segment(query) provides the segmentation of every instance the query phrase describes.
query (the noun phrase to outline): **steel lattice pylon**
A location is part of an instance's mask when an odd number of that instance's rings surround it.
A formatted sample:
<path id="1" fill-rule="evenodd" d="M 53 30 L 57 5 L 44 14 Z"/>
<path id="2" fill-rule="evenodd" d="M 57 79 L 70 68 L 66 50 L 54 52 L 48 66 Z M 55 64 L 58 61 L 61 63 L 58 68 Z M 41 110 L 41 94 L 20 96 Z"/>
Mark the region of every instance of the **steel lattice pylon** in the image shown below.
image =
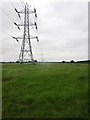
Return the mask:
<path id="1" fill-rule="evenodd" d="M 29 14 L 35 13 L 35 17 L 37 17 L 36 11 L 35 7 L 33 11 L 30 11 L 29 8 L 28 4 L 26 3 L 24 10 L 25 11 L 21 11 L 19 12 L 15 7 L 15 11 L 19 14 L 17 15 L 21 18 L 20 14 L 24 14 L 24 23 L 22 24 L 18 24 L 14 22 L 14 23 L 18 28 L 20 31 L 20 26 L 24 26 L 24 30 L 23 35 L 22 37 L 12 37 L 15 39 L 19 42 L 18 38 L 19 39 L 22 39 L 21 52 L 20 50 L 19 58 L 19 62 L 21 62 L 21 63 L 25 61 L 29 61 L 32 60 L 30 61 L 34 63 L 33 53 L 32 52 L 31 39 L 37 39 L 37 41 L 39 41 L 37 35 L 36 37 L 32 36 L 31 37 L 30 30 L 30 26 L 35 26 L 37 30 L 37 26 L 36 22 L 32 23 L 30 22 L 29 18 Z"/>

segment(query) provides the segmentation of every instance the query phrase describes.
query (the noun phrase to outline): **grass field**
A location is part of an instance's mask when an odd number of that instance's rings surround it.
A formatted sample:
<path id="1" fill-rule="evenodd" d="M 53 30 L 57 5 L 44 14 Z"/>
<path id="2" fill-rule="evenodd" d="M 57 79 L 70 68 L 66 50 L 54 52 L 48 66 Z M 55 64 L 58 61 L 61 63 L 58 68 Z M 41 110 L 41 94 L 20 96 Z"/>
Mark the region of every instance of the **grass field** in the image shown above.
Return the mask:
<path id="1" fill-rule="evenodd" d="M 88 116 L 88 64 L 74 63 L 37 63 L 36 65 L 28 64 L 18 64 L 12 63 L 10 64 L 4 64 L 2 65 L 3 85 L 3 97 L 2 95 L 3 103 L 3 109 L 2 107 L 3 114 L 3 118 L 87 118 Z"/>

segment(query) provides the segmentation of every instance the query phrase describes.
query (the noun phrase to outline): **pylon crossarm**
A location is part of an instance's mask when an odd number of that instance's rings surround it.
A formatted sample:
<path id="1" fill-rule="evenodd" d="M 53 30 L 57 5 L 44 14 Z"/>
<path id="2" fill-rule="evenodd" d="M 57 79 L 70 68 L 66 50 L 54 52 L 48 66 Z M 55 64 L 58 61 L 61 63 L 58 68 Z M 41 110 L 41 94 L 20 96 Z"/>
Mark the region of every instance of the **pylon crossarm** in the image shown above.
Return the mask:
<path id="1" fill-rule="evenodd" d="M 30 23 L 29 26 L 36 26 L 35 23 Z M 17 24 L 17 26 L 24 26 L 24 23 L 20 23 L 22 24 Z M 28 26 L 27 24 L 26 26 Z"/>
<path id="2" fill-rule="evenodd" d="M 24 23 L 20 23 L 20 24 L 17 25 L 19 26 L 24 26 Z"/>
<path id="3" fill-rule="evenodd" d="M 38 36 L 34 37 L 35 36 L 31 36 L 30 39 L 37 39 L 37 42 L 39 42 Z"/>
<path id="4" fill-rule="evenodd" d="M 17 12 L 20 14 L 24 14 L 26 12 L 23 10 Z"/>
<path id="5" fill-rule="evenodd" d="M 12 38 L 18 40 L 18 39 L 22 39 L 22 37 L 16 37 L 12 36 Z"/>
<path id="6" fill-rule="evenodd" d="M 18 10 L 15 8 L 15 10 L 17 13 L 19 18 L 21 18 L 21 17 Z"/>
<path id="7" fill-rule="evenodd" d="M 20 11 L 18 11 L 15 7 L 15 11 L 18 13 L 24 13 L 24 9 Z"/>
<path id="8" fill-rule="evenodd" d="M 29 11 L 29 14 L 36 13 L 33 11 Z"/>
<path id="9" fill-rule="evenodd" d="M 38 37 L 32 36 L 31 35 L 30 39 L 36 39 Z"/>
<path id="10" fill-rule="evenodd" d="M 38 37 L 39 36 L 35 36 L 31 35 L 30 39 L 37 39 Z"/>
<path id="11" fill-rule="evenodd" d="M 20 28 L 16 22 L 14 22 L 14 26 L 15 24 L 20 31 Z"/>
<path id="12" fill-rule="evenodd" d="M 16 40 L 18 42 L 20 41 L 15 37 L 12 36 L 12 38 Z"/>
<path id="13" fill-rule="evenodd" d="M 19 11 L 18 13 L 22 14 L 26 13 L 24 11 Z M 28 12 L 29 14 L 36 13 L 34 11 L 30 11 Z"/>

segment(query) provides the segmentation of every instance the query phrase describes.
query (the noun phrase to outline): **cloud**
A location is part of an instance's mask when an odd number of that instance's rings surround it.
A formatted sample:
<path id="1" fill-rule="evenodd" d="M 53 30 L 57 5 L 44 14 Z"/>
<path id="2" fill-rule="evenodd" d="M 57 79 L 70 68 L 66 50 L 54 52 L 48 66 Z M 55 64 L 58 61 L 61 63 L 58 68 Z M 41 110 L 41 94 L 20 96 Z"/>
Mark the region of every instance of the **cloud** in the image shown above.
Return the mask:
<path id="1" fill-rule="evenodd" d="M 38 49 L 37 44 L 36 42 L 32 40 L 32 46 L 34 54 L 34 57 L 39 60 L 40 60 L 40 55 L 43 51 L 44 61 L 51 61 L 68 60 L 75 59 L 73 60 L 78 60 L 87 59 L 88 55 L 87 51 L 88 47 L 88 5 L 87 3 L 79 2 L 46 2 L 44 5 L 43 1 L 40 5 L 38 1 L 36 7 L 37 5 L 38 19 L 38 28 L 39 28 L 36 34 L 38 34 L 40 40 L 39 47 L 41 47 L 42 51 L 39 50 L 41 49 Z M 15 57 L 13 56 L 13 60 L 17 59 L 16 56 L 19 52 L 19 48 L 18 45 L 15 44 L 14 43 L 12 47 L 11 39 L 8 39 L 8 42 L 4 42 L 3 44 L 4 46 L 3 51 L 4 49 L 4 55 L 7 60 L 9 60 L 7 52 L 5 54 L 5 51 L 8 51 L 12 57 L 15 53 Z M 23 29 L 22 28 L 22 33 L 17 31 L 16 28 L 13 28 L 8 19 L 7 21 L 8 17 L 7 19 L 3 13 L 3 25 L 4 30 L 9 31 L 15 35 L 21 34 L 23 33 Z M 13 20 L 19 22 L 22 20 L 18 20 L 15 14 L 15 17 L 12 12 L 8 15 L 12 15 L 14 16 L 11 16 Z M 7 13 L 9 13 L 10 9 L 8 11 L 8 6 L 10 6 L 10 4 L 8 4 L 7 6 L 6 4 Z M 21 7 L 19 9 L 19 5 L 15 4 L 13 5 L 17 6 L 19 10 Z M 7 44 L 11 47 L 6 47 L 7 45 Z M 34 30 L 32 33 L 34 34 Z M 13 48 L 13 52 L 12 50 Z"/>

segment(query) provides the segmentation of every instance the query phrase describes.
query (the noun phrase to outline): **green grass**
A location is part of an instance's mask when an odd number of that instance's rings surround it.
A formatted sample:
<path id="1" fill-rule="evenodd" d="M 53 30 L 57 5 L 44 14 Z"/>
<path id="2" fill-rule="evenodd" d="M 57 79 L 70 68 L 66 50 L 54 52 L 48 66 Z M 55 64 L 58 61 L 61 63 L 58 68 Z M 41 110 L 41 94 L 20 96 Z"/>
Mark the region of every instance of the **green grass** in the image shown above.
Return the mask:
<path id="1" fill-rule="evenodd" d="M 3 114 L 3 118 L 87 118 L 88 116 L 88 64 L 74 63 L 37 63 L 36 65 L 28 64 L 17 64 L 13 63 L 15 64 L 4 64 L 2 65 L 3 85 L 3 97 L 2 95 L 3 101 L 3 109 L 2 107 Z"/>

